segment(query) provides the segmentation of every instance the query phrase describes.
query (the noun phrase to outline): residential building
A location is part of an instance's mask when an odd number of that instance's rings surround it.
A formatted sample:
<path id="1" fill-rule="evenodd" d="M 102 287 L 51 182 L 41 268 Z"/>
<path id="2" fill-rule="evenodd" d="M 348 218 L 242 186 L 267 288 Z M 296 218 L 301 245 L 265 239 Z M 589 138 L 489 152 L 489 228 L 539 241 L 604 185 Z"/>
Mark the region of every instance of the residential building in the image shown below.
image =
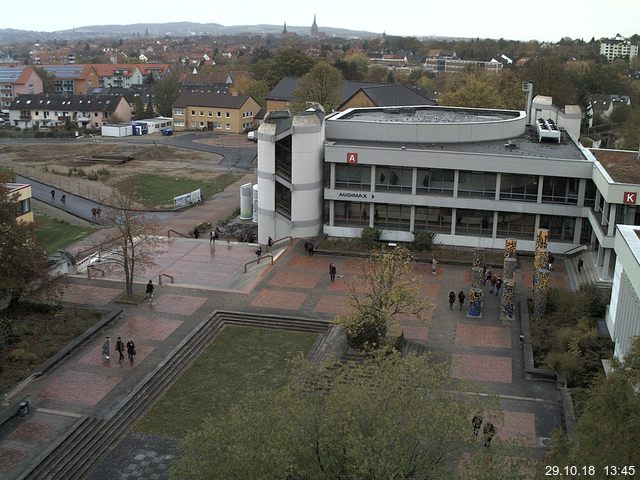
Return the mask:
<path id="1" fill-rule="evenodd" d="M 489 73 L 500 74 L 503 69 L 503 63 L 497 60 L 493 59 L 489 61 L 462 60 L 458 58 L 427 57 L 424 62 L 424 67 L 427 72 L 436 74 L 449 73 L 460 73 L 470 69 L 481 70 Z"/>
<path id="2" fill-rule="evenodd" d="M 9 120 L 12 125 L 19 128 L 28 128 L 53 127 L 65 125 L 68 119 L 75 126 L 96 129 L 107 123 L 127 122 L 131 121 L 131 107 L 123 96 L 79 95 L 41 95 L 21 95 L 12 102 L 9 111 Z"/>
<path id="3" fill-rule="evenodd" d="M 55 93 L 59 94 L 78 95 L 86 95 L 91 89 L 99 86 L 99 79 L 95 70 L 91 65 L 76 64 L 72 65 L 41 65 L 42 68 L 54 77 L 54 85 Z"/>
<path id="4" fill-rule="evenodd" d="M 606 56 L 610 63 L 616 58 L 627 58 L 629 61 L 638 56 L 638 51 L 639 47 L 637 44 L 633 44 L 618 33 L 614 39 L 603 39 L 600 43 L 600 54 Z"/>
<path id="5" fill-rule="evenodd" d="M 640 191 L 640 163 L 635 152 L 611 153 L 605 150 L 588 150 L 552 120 L 539 118 L 529 126 L 525 111 L 420 106 L 389 108 L 354 108 L 325 117 L 322 111 L 307 112 L 291 117 L 284 112 L 267 116 L 258 131 L 259 241 L 265 243 L 268 238 L 312 236 L 322 233 L 338 237 L 359 237 L 365 226 L 381 230 L 383 241 L 410 242 L 418 232 L 434 233 L 436 243 L 462 247 L 502 249 L 506 238 L 518 239 L 518 250 L 534 252 L 536 230 L 547 227 L 550 233 L 549 249 L 553 253 L 561 253 L 580 246 L 588 248 L 600 280 L 610 283 L 615 265 L 614 238 L 616 224 L 640 223 L 640 209 L 637 198 Z"/>
<path id="6" fill-rule="evenodd" d="M 9 66 L 0 65 L 0 111 L 7 113 L 12 102 L 18 95 L 25 94 L 35 94 L 42 93 L 43 89 L 42 81 L 38 74 L 30 67 L 21 65 Z"/>
<path id="7" fill-rule="evenodd" d="M 432 105 L 436 103 L 410 88 L 399 84 L 367 82 L 345 81 L 340 96 L 341 104 L 336 110 L 341 111 L 353 107 L 376 106 Z M 269 93 L 266 97 L 267 105 L 266 111 L 281 110 L 288 110 L 295 99 L 295 93 L 299 84 L 299 79 L 292 77 L 284 77 Z"/>
<path id="8" fill-rule="evenodd" d="M 173 104 L 173 123 L 176 130 L 204 130 L 228 133 L 242 133 L 254 127 L 254 119 L 262 107 L 249 95 L 232 95 L 211 93 L 183 92 Z"/>
<path id="9" fill-rule="evenodd" d="M 594 126 L 594 121 L 598 116 L 601 119 L 609 119 L 614 110 L 621 107 L 631 107 L 631 101 L 630 97 L 626 95 L 608 94 L 593 94 L 587 96 L 587 112 L 588 123 L 590 128 Z"/>
<path id="10" fill-rule="evenodd" d="M 32 196 L 31 185 L 27 184 L 9 183 L 0 184 L 0 188 L 6 189 L 11 199 L 15 197 L 16 207 L 16 218 L 18 222 L 25 223 L 33 223 L 34 219 L 31 207 L 31 200 Z"/>

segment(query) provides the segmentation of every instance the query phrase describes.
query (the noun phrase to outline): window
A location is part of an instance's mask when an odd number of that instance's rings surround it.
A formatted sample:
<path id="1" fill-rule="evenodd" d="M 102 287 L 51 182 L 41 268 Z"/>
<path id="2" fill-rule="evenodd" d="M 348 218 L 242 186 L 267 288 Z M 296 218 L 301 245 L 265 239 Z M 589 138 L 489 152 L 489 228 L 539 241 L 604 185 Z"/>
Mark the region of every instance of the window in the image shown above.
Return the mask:
<path id="1" fill-rule="evenodd" d="M 411 193 L 412 185 L 413 168 L 397 167 L 376 167 L 376 191 L 383 191 L 387 190 L 392 191 L 399 191 Z"/>
<path id="2" fill-rule="evenodd" d="M 577 205 L 578 195 L 578 189 L 579 179 L 575 178 L 557 177 L 547 177 L 545 176 L 543 181 L 542 202 L 545 203 L 555 203 L 562 204 Z"/>
<path id="3" fill-rule="evenodd" d="M 21 200 L 17 205 L 17 216 L 20 216 L 30 212 L 31 211 L 30 198 L 26 198 L 28 199 Z"/>
<path id="4" fill-rule="evenodd" d="M 537 202 L 538 182 L 539 176 L 527 175 L 503 174 L 501 177 L 501 187 L 500 200 L 518 200 L 530 202 Z"/>
<path id="5" fill-rule="evenodd" d="M 451 229 L 452 212 L 451 208 L 425 207 L 416 206 L 415 211 L 415 219 L 414 230 L 417 232 L 423 231 L 434 232 L 450 233 Z"/>
<path id="6" fill-rule="evenodd" d="M 200 128 L 204 128 L 205 127 L 205 123 L 203 122 L 199 122 L 199 126 Z"/>
<path id="7" fill-rule="evenodd" d="M 216 112 L 216 117 L 219 118 L 221 117 L 221 112 L 219 111 Z"/>
<path id="8" fill-rule="evenodd" d="M 195 116 L 195 110 L 191 110 L 191 116 Z"/>
<path id="9" fill-rule="evenodd" d="M 592 207 L 595 206 L 595 201 L 597 189 L 595 184 L 592 179 L 587 179 L 586 184 L 584 202 L 584 206 L 588 206 Z"/>
<path id="10" fill-rule="evenodd" d="M 370 190 L 371 182 L 371 167 L 367 166 L 344 164 L 335 164 L 335 188 L 340 188 L 366 190 Z"/>
<path id="11" fill-rule="evenodd" d="M 204 111 L 199 111 L 199 115 L 202 116 L 204 116 Z"/>
<path id="12" fill-rule="evenodd" d="M 531 214 L 525 214 L 509 212 L 498 212 L 497 231 L 497 238 L 511 238 L 531 240 L 534 238 L 535 215 Z"/>
<path id="13" fill-rule="evenodd" d="M 421 169 L 419 168 L 417 172 L 417 181 L 416 190 L 417 194 L 433 194 L 449 196 L 453 196 L 454 176 L 454 170 L 432 169 Z"/>
<path id="14" fill-rule="evenodd" d="M 554 241 L 572 243 L 574 234 L 575 222 L 575 218 L 570 217 L 547 215 L 541 215 L 539 228 L 547 228 L 549 231 L 549 239 Z"/>
<path id="15" fill-rule="evenodd" d="M 208 117 L 212 117 L 213 116 L 213 112 L 209 111 L 208 112 Z"/>
<path id="16" fill-rule="evenodd" d="M 217 129 L 222 129 L 222 124 L 220 123 L 215 123 L 216 130 Z"/>
<path id="17" fill-rule="evenodd" d="M 230 118 L 230 114 L 229 112 L 225 112 L 225 118 Z"/>
<path id="18" fill-rule="evenodd" d="M 411 207 L 407 205 L 377 204 L 374 207 L 374 227 L 377 228 L 384 229 L 410 231 L 410 225 Z"/>
<path id="19" fill-rule="evenodd" d="M 174 122 L 175 126 L 184 126 L 184 121 L 179 121 L 177 120 Z"/>
<path id="20" fill-rule="evenodd" d="M 458 179 L 458 197 L 492 198 L 495 198 L 496 184 L 497 174 L 493 173 L 466 171 L 460 171 Z"/>
<path id="21" fill-rule="evenodd" d="M 228 122 L 225 126 L 225 127 L 226 130 L 230 130 L 231 128 L 231 126 Z"/>
<path id="22" fill-rule="evenodd" d="M 492 237 L 493 221 L 494 216 L 493 211 L 488 211 L 464 209 L 457 209 L 456 214 L 456 220 L 455 235 L 467 235 L 487 237 Z"/>
<path id="23" fill-rule="evenodd" d="M 357 202 L 334 201 L 334 225 L 342 225 L 364 227 L 369 226 L 369 203 Z"/>
<path id="24" fill-rule="evenodd" d="M 175 109 L 174 112 L 175 115 L 180 115 L 180 116 L 184 115 L 184 109 Z"/>

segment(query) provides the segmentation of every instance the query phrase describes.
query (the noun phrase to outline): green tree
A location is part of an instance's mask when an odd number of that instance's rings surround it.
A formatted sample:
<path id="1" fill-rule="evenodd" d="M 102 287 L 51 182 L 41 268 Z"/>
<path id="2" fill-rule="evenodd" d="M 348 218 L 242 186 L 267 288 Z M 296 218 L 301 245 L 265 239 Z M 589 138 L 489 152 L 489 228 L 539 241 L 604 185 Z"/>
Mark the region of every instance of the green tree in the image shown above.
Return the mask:
<path id="1" fill-rule="evenodd" d="M 143 119 L 145 114 L 144 113 L 145 109 L 143 101 L 141 97 L 140 96 L 136 96 L 134 102 L 134 116 L 136 120 L 138 120 Z"/>
<path id="2" fill-rule="evenodd" d="M 269 88 L 266 82 L 262 80 L 248 80 L 245 85 L 239 88 L 239 93 L 249 95 L 264 108 L 266 107 L 266 97 L 269 92 Z"/>
<path id="3" fill-rule="evenodd" d="M 252 67 L 252 72 L 255 79 L 265 81 L 271 90 L 282 78 L 287 76 L 296 77 L 300 77 L 307 73 L 312 67 L 314 63 L 312 59 L 306 55 L 303 51 L 298 48 L 292 47 L 279 50 L 272 57 L 261 60 L 255 63 Z"/>
<path id="4" fill-rule="evenodd" d="M 173 74 L 168 74 L 161 80 L 154 85 L 153 90 L 153 95 L 158 113 L 163 116 L 168 117 L 172 117 L 172 105 L 178 97 L 180 92 L 179 87 L 179 74 L 174 72 Z"/>
<path id="5" fill-rule="evenodd" d="M 341 104 L 341 93 L 344 83 L 344 79 L 340 71 L 326 62 L 322 61 L 314 66 L 311 70 L 302 77 L 298 86 L 294 94 L 294 101 L 293 110 L 299 111 L 304 109 L 306 102 L 316 102 L 322 105 L 327 113 L 334 110 Z"/>
<path id="6" fill-rule="evenodd" d="M 449 83 L 447 92 L 443 94 L 439 97 L 438 104 L 461 107 L 486 108 L 497 108 L 495 109 L 507 108 L 506 103 L 497 84 L 486 75 L 479 75 L 469 72 L 451 78 Z"/>
<path id="7" fill-rule="evenodd" d="M 578 419 L 576 441 L 571 443 L 563 434 L 556 434 L 553 438 L 550 452 L 544 460 L 545 464 L 576 465 L 595 465 L 600 473 L 605 465 L 638 465 L 640 461 L 640 398 L 637 389 L 640 384 L 640 337 L 636 337 L 630 350 L 621 364 L 614 361 L 614 371 L 605 378 L 601 378 L 589 393 L 582 414 Z"/>
<path id="8" fill-rule="evenodd" d="M 366 55 L 362 54 L 354 54 L 337 61 L 335 65 L 342 73 L 346 80 L 353 80 L 360 81 L 366 78 L 368 71 L 368 65 L 369 61 Z"/>
<path id="9" fill-rule="evenodd" d="M 42 67 L 38 66 L 32 66 L 33 69 L 37 75 L 41 78 L 43 85 L 43 93 L 48 94 L 55 93 L 55 75 L 46 70 Z"/>
<path id="10" fill-rule="evenodd" d="M 44 251 L 37 243 L 33 234 L 33 224 L 25 222 L 17 222 L 16 217 L 19 203 L 17 194 L 11 194 L 5 186 L 10 179 L 7 171 L 0 170 L 0 303 L 10 310 L 26 295 L 37 289 L 42 291 L 46 296 L 55 297 L 59 292 L 56 285 L 49 281 L 47 269 L 47 259 Z M 7 335 L 13 333 L 11 324 L 4 316 L 0 321 L 0 337 L 4 343 Z"/>
<path id="11" fill-rule="evenodd" d="M 622 139 L 622 147 L 629 150 L 637 150 L 640 146 L 640 108 L 635 108 L 627 120 L 622 125 L 620 132 Z"/>
<path id="12" fill-rule="evenodd" d="M 578 104 L 580 99 L 580 94 L 577 87 L 577 83 L 563 63 L 557 56 L 536 58 L 529 61 L 524 65 L 520 73 L 520 78 L 524 81 L 533 81 L 534 95 L 541 95 L 553 97 L 553 103 L 558 106 L 563 106 L 569 104 Z"/>
<path id="13" fill-rule="evenodd" d="M 154 97 L 150 96 L 144 113 L 147 118 L 153 118 L 155 115 L 153 104 L 153 98 Z"/>
<path id="14" fill-rule="evenodd" d="M 218 417 L 205 419 L 202 429 L 188 436 L 182 444 L 181 456 L 171 467 L 170 478 L 191 479 L 365 479 L 381 479 L 435 478 L 445 480 L 458 478 L 455 471 L 460 455 L 472 448 L 476 440 L 466 419 L 475 412 L 469 399 L 445 392 L 449 389 L 449 368 L 428 355 L 401 357 L 397 354 L 369 359 L 362 364 L 339 368 L 315 367 L 297 359 L 289 383 L 278 390 L 252 394 Z"/>
<path id="15" fill-rule="evenodd" d="M 420 281 L 414 271 L 415 262 L 408 250 L 401 246 L 387 251 L 375 251 L 362 267 L 362 271 L 353 278 L 348 284 L 350 295 L 351 310 L 348 314 L 336 318 L 335 323 L 344 327 L 351 345 L 355 348 L 374 349 L 379 348 L 390 326 L 395 324 L 399 315 L 408 314 L 413 315 L 420 319 L 427 309 L 432 308 L 432 304 L 421 296 L 419 289 Z"/>

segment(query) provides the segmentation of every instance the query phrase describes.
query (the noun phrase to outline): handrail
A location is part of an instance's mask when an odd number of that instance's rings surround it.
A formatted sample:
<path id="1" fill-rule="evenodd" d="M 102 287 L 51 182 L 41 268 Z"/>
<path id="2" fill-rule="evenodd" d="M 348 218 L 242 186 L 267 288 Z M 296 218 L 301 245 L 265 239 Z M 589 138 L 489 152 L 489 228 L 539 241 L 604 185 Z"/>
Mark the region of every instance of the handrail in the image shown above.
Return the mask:
<path id="1" fill-rule="evenodd" d="M 583 244 L 582 244 L 568 250 L 562 253 L 565 255 L 570 255 L 579 251 L 585 250 L 588 249 L 587 245 Z"/>
<path id="2" fill-rule="evenodd" d="M 167 233 L 167 237 L 170 238 L 171 238 L 171 232 L 172 232 L 178 235 L 183 238 L 191 238 L 175 230 L 171 229 L 169 229 Z"/>
<path id="3" fill-rule="evenodd" d="M 272 242 L 271 248 L 272 248 L 278 243 L 284 240 L 288 240 L 289 245 L 293 244 L 293 240 L 292 236 L 284 236 L 286 237 L 282 237 L 273 241 Z"/>
<path id="4" fill-rule="evenodd" d="M 158 281 L 159 285 L 162 285 L 162 276 L 167 277 L 170 279 L 170 283 L 175 283 L 174 278 L 175 277 L 164 273 L 162 273 L 158 275 Z"/>
<path id="5" fill-rule="evenodd" d="M 105 273 L 104 270 L 97 267 L 92 266 L 94 265 L 89 265 L 87 268 L 87 275 L 88 279 L 91 279 L 91 271 L 94 270 L 95 270 L 101 273 L 101 277 L 104 277 Z"/>
<path id="6" fill-rule="evenodd" d="M 247 273 L 247 268 L 250 264 L 254 263 L 258 263 L 263 259 L 267 257 L 270 257 L 271 261 L 271 265 L 273 265 L 274 259 L 273 255 L 271 253 L 267 253 L 267 254 L 261 256 L 261 257 L 251 261 L 244 264 L 244 273 Z"/>

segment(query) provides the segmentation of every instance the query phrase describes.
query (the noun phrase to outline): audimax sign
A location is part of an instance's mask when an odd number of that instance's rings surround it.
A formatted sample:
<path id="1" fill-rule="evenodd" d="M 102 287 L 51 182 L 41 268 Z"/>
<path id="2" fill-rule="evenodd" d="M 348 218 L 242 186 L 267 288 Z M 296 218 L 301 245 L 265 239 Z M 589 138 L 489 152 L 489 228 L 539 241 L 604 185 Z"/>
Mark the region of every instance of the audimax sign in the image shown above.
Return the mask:
<path id="1" fill-rule="evenodd" d="M 341 198 L 347 198 L 368 199 L 373 199 L 374 195 L 370 193 L 356 192 L 338 192 L 337 196 Z"/>

